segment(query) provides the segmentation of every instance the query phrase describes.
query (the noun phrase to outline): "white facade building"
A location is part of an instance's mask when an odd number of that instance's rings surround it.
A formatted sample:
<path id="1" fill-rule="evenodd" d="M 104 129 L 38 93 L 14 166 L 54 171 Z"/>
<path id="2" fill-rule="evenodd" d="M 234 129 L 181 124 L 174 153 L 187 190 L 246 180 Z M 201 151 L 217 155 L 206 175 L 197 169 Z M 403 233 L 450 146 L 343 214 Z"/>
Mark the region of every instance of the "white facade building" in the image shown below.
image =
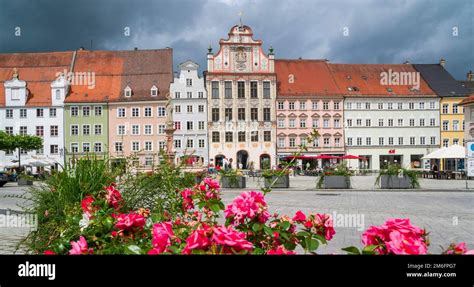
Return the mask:
<path id="1" fill-rule="evenodd" d="M 40 89 L 36 90 L 37 83 L 30 83 L 20 79 L 16 71 L 15 71 L 11 80 L 5 81 L 4 84 L 5 106 L 0 109 L 0 130 L 4 131 L 11 134 L 26 134 L 39 136 L 43 138 L 43 149 L 34 151 L 22 152 L 21 157 L 21 162 L 26 162 L 30 160 L 40 160 L 53 164 L 51 168 L 59 169 L 63 163 L 64 140 L 63 125 L 63 114 L 64 100 L 69 88 L 68 80 L 62 75 L 50 84 L 49 90 L 45 89 L 40 90 L 51 95 L 43 95 L 39 93 Z M 18 160 L 18 151 L 14 151 L 10 153 L 0 151 L 0 161 L 3 166 L 13 166 Z M 31 97 L 36 97 L 36 101 L 30 101 Z M 33 168 L 31 172 L 35 173 L 39 170 Z"/>
<path id="2" fill-rule="evenodd" d="M 276 164 L 276 109 L 275 105 L 277 88 L 273 49 L 270 47 L 268 55 L 262 50 L 263 41 L 253 39 L 253 32 L 251 28 L 241 24 L 231 28 L 227 38 L 219 41 L 220 49 L 215 55 L 210 47 L 207 57 L 208 70 L 206 76 L 206 83 L 209 94 L 208 101 L 209 141 L 210 146 L 209 151 L 210 161 L 217 166 L 224 166 L 227 161 L 233 168 L 254 169 L 263 169 Z"/>
<path id="3" fill-rule="evenodd" d="M 173 120 L 175 124 L 176 131 L 174 133 L 174 150 L 176 153 L 175 157 L 178 162 L 181 160 L 187 160 L 187 164 L 197 165 L 202 164 L 207 166 L 208 162 L 207 112 L 207 94 L 205 86 L 204 79 L 199 77 L 198 73 L 199 65 L 191 61 L 187 61 L 179 65 L 180 70 L 179 75 L 170 86 L 173 108 Z"/>
<path id="4" fill-rule="evenodd" d="M 414 97 L 412 98 L 402 97 L 382 98 L 361 98 L 346 98 L 344 106 L 346 154 L 364 157 L 368 160 L 348 160 L 349 166 L 356 169 L 360 168 L 374 170 L 378 170 L 388 163 L 396 163 L 406 168 L 425 168 L 422 157 L 439 148 L 440 144 L 440 127 L 439 98 Z"/>

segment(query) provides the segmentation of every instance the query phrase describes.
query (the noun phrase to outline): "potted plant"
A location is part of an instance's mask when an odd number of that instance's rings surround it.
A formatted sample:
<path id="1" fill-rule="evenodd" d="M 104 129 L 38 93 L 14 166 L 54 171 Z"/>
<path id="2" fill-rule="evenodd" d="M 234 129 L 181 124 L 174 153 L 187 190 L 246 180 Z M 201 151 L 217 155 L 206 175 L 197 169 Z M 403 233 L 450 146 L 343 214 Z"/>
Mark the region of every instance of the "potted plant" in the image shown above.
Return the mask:
<path id="1" fill-rule="evenodd" d="M 25 174 L 21 174 L 18 178 L 18 186 L 27 186 L 33 185 L 34 178 L 31 176 Z"/>
<path id="2" fill-rule="evenodd" d="M 246 179 L 243 175 L 243 173 L 239 170 L 230 169 L 226 170 L 222 168 L 219 172 L 221 176 L 220 181 L 220 183 L 221 187 L 226 188 L 245 188 L 246 186 Z"/>
<path id="3" fill-rule="evenodd" d="M 382 189 L 406 189 L 417 188 L 420 186 L 417 172 L 415 171 L 403 168 L 396 164 L 389 164 L 386 169 L 380 170 L 379 174 L 376 179 L 375 185 L 379 186 Z"/>
<path id="4" fill-rule="evenodd" d="M 322 189 L 320 188 L 329 189 L 347 189 L 351 188 L 350 176 L 354 173 L 348 168 L 346 164 L 338 164 L 336 166 L 324 169 L 323 173 L 321 175 L 317 184 L 317 188 Z"/>
<path id="5" fill-rule="evenodd" d="M 265 170 L 262 175 L 264 179 L 264 183 L 266 188 L 289 188 L 289 175 L 290 171 L 288 169 L 284 169 L 272 170 L 268 169 L 270 170 Z"/>

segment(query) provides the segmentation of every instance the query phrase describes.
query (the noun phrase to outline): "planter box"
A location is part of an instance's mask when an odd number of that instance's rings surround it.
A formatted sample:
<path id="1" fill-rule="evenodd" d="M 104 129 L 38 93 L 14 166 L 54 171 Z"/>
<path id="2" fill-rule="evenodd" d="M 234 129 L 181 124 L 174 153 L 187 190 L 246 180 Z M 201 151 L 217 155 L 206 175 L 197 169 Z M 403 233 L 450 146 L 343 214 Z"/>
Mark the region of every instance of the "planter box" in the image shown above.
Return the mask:
<path id="1" fill-rule="evenodd" d="M 289 181 L 289 175 L 282 175 L 284 176 L 279 176 L 265 177 L 264 180 L 265 187 L 268 188 L 273 184 L 272 188 L 289 188 L 290 179 Z"/>
<path id="2" fill-rule="evenodd" d="M 33 185 L 33 181 L 31 180 L 30 180 L 19 178 L 18 181 L 18 186 L 28 186 Z"/>
<path id="3" fill-rule="evenodd" d="M 242 176 L 239 176 L 235 178 L 237 182 L 233 182 L 232 178 L 223 176 L 220 180 L 220 186 L 223 188 L 245 188 L 246 186 L 246 178 Z"/>
<path id="4" fill-rule="evenodd" d="M 326 189 L 350 189 L 351 187 L 350 180 L 350 176 L 325 176 L 323 182 L 323 188 Z"/>
<path id="5" fill-rule="evenodd" d="M 401 178 L 395 175 L 382 175 L 380 179 L 381 188 L 384 189 L 410 189 L 411 187 L 410 177 L 405 176 Z"/>

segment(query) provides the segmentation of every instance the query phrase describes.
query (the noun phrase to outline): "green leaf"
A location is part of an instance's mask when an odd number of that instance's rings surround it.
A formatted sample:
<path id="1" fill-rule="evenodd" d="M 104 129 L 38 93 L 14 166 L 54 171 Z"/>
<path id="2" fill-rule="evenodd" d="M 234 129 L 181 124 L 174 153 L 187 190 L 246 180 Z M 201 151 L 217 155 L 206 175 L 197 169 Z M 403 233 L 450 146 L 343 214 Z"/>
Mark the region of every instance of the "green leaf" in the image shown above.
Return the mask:
<path id="1" fill-rule="evenodd" d="M 168 249 L 172 252 L 170 253 L 176 254 L 180 253 L 179 250 L 180 249 L 176 246 L 169 246 Z"/>
<path id="2" fill-rule="evenodd" d="M 252 230 L 255 232 L 257 232 L 263 229 L 263 224 L 256 223 L 252 225 Z"/>
<path id="3" fill-rule="evenodd" d="M 324 236 L 318 234 L 314 234 L 316 235 L 312 235 L 317 239 L 322 243 L 325 244 L 327 244 L 327 241 Z"/>
<path id="4" fill-rule="evenodd" d="M 308 232 L 304 231 L 301 231 L 297 233 L 297 237 L 306 237 L 310 235 Z"/>
<path id="5" fill-rule="evenodd" d="M 211 210 L 216 213 L 219 213 L 221 209 L 220 208 L 219 204 L 214 204 L 216 203 L 212 204 L 211 203 L 210 208 Z"/>
<path id="6" fill-rule="evenodd" d="M 342 250 L 348 252 L 350 254 L 356 255 L 360 255 L 361 254 L 358 248 L 354 246 L 349 246 L 351 247 L 342 248 Z"/>
<path id="7" fill-rule="evenodd" d="M 284 239 L 288 241 L 289 239 L 288 235 L 285 233 L 280 233 L 280 236 Z"/>
<path id="8" fill-rule="evenodd" d="M 273 230 L 270 228 L 266 226 L 263 227 L 265 233 L 270 236 L 273 236 Z"/>
<path id="9" fill-rule="evenodd" d="M 288 230 L 290 228 L 291 224 L 287 221 L 284 221 L 279 224 L 284 230 Z"/>
<path id="10" fill-rule="evenodd" d="M 130 245 L 128 246 L 127 247 L 127 254 L 141 254 L 142 251 L 140 247 L 136 245 Z"/>
<path id="11" fill-rule="evenodd" d="M 261 255 L 265 254 L 265 250 L 264 250 L 261 248 L 255 248 L 252 252 L 253 255 Z"/>
<path id="12" fill-rule="evenodd" d="M 375 252 L 376 247 L 377 249 L 377 245 L 369 245 L 365 247 L 362 250 L 362 254 L 365 255 L 373 255 Z"/>
<path id="13" fill-rule="evenodd" d="M 317 249 L 319 245 L 318 241 L 315 239 L 309 238 L 311 237 L 307 237 L 305 238 L 306 248 L 307 250 L 312 251 Z"/>

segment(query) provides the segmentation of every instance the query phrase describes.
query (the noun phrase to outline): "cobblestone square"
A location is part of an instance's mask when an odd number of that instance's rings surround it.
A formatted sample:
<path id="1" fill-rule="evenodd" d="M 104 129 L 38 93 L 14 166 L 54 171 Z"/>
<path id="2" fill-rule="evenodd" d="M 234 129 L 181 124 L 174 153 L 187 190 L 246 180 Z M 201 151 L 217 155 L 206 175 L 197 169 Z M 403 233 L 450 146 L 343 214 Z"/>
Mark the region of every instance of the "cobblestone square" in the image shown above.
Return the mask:
<path id="1" fill-rule="evenodd" d="M 434 182 L 422 180 L 422 190 L 394 191 L 383 191 L 373 188 L 374 177 L 353 177 L 353 190 L 316 190 L 316 177 L 291 177 L 290 189 L 275 189 L 265 197 L 272 213 L 286 214 L 293 216 L 296 211 L 326 213 L 338 216 L 344 216 L 358 219 L 358 221 L 342 222 L 347 225 L 339 226 L 336 221 L 336 234 L 332 241 L 326 246 L 322 246 L 318 249 L 318 253 L 325 254 L 344 254 L 341 248 L 353 245 L 361 247 L 360 241 L 363 231 L 372 225 L 381 225 L 386 219 L 395 217 L 404 218 L 410 218 L 413 224 L 426 229 L 430 232 L 431 248 L 431 253 L 441 253 L 441 246 L 446 247 L 451 243 L 464 241 L 470 249 L 474 249 L 474 203 L 473 180 L 467 183 L 470 189 L 466 190 L 466 182 L 441 180 Z M 10 254 L 14 252 L 16 243 L 27 234 L 27 230 L 22 228 L 0 227 L 0 254 Z M 6 214 L 7 210 L 18 210 L 18 199 L 1 197 L 7 195 L 23 194 L 24 189 L 12 184 L 8 185 L 0 189 L 0 214 Z M 223 200 L 226 205 L 243 190 L 223 189 Z M 246 190 L 260 190 L 261 181 L 255 179 L 249 178 Z"/>

